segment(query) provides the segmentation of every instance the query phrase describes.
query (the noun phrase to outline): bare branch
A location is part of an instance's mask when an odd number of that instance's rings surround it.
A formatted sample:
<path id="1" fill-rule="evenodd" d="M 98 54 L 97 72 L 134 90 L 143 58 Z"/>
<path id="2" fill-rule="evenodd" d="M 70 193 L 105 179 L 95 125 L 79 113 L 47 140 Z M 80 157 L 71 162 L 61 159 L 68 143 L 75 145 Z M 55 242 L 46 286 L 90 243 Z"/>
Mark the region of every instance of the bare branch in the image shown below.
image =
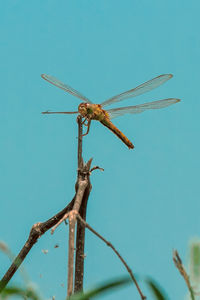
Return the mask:
<path id="1" fill-rule="evenodd" d="M 85 165 L 82 157 L 82 119 L 80 116 L 77 118 L 78 126 L 78 174 L 77 181 L 75 187 L 76 189 L 76 193 L 72 210 L 64 215 L 52 229 L 51 232 L 53 234 L 56 228 L 64 221 L 69 217 L 69 231 L 68 268 L 68 275 L 67 292 L 68 298 L 73 293 L 74 259 L 75 232 L 75 228 L 77 220 L 76 216 L 81 209 L 80 213 L 84 216 L 86 215 L 87 200 L 92 187 L 89 179 L 90 175 L 90 170 L 92 159 L 90 159 Z M 85 231 L 85 227 L 77 225 L 76 246 L 78 250 L 76 254 L 76 259 L 75 280 L 76 286 L 75 290 L 77 291 L 77 281 L 79 286 L 78 290 L 83 287 L 83 276 L 84 262 L 82 252 L 84 255 Z M 84 200 L 83 206 L 82 204 L 82 200 Z"/>
<path id="2" fill-rule="evenodd" d="M 79 180 L 84 179 L 84 174 L 87 181 L 87 185 L 84 192 L 82 200 L 82 203 L 80 207 L 79 212 L 83 219 L 86 219 L 87 202 L 92 188 L 90 181 L 90 175 L 91 173 L 89 172 L 92 160 L 92 159 L 89 160 L 86 165 L 84 165 L 82 157 L 82 138 L 83 134 L 82 129 L 82 125 L 87 120 L 85 119 L 82 123 L 82 119 L 81 117 L 77 118 L 78 126 L 78 139 L 80 142 L 78 145 L 78 176 Z M 77 220 L 76 246 L 75 272 L 74 290 L 74 294 L 83 290 L 84 268 L 84 259 L 85 237 L 85 227 L 83 226 L 79 220 Z M 78 184 L 77 187 L 78 189 Z"/>
<path id="3" fill-rule="evenodd" d="M 67 295 L 68 297 L 72 295 L 73 291 L 73 279 L 74 271 L 73 273 L 74 267 L 74 249 L 75 241 L 74 243 L 75 237 L 75 232 L 76 218 L 75 213 L 72 213 L 72 210 L 69 215 L 69 238 L 68 257 L 68 274 L 67 291 Z"/>
<path id="4" fill-rule="evenodd" d="M 48 220 L 42 223 L 39 222 L 33 225 L 30 232 L 28 239 L 15 259 L 8 270 L 3 277 L 0 282 L 0 292 L 5 288 L 21 264 L 24 260 L 27 255 L 30 251 L 33 246 L 42 235 L 52 227 L 68 212 L 73 208 L 74 202 L 75 197 L 63 210 L 58 213 Z"/>
<path id="5" fill-rule="evenodd" d="M 74 256 L 75 236 L 76 215 L 78 214 L 81 204 L 85 190 L 88 184 L 88 180 L 83 180 L 82 182 L 81 179 L 78 183 L 78 189 L 76 195 L 74 204 L 73 209 L 69 214 L 69 240 L 68 259 L 68 282 L 67 295 L 68 297 L 72 295 L 73 289 L 73 285 L 74 265 Z"/>
<path id="6" fill-rule="evenodd" d="M 96 231 L 87 223 L 83 220 L 79 214 L 78 213 L 77 217 L 85 227 L 86 227 L 93 233 L 98 237 L 105 243 L 107 244 L 107 246 L 111 247 L 111 248 L 119 258 L 127 270 L 134 283 L 135 284 L 138 291 L 140 295 L 142 300 L 145 300 L 146 298 L 146 296 L 144 296 L 136 280 L 135 276 L 134 276 L 132 271 L 129 267 L 125 261 L 119 253 L 112 244 L 108 241 Z"/>
<path id="7" fill-rule="evenodd" d="M 51 234 L 53 234 L 56 228 L 64 221 L 66 221 L 69 216 L 69 212 L 65 214 L 59 221 L 51 230 Z"/>
<path id="8" fill-rule="evenodd" d="M 104 171 L 104 169 L 98 166 L 94 166 L 90 171 L 91 174 L 93 171 L 99 169 L 97 170 Z"/>
<path id="9" fill-rule="evenodd" d="M 76 253 L 75 270 L 75 274 L 74 293 L 75 293 L 83 291 L 84 268 L 84 258 L 85 238 L 85 225 L 84 227 L 78 218 L 77 223 L 76 243 Z M 90 193 L 92 187 L 90 181 L 89 182 L 84 193 L 81 206 L 79 212 L 79 213 L 84 220 L 86 219 L 86 214 L 87 204 Z"/>
<path id="10" fill-rule="evenodd" d="M 76 194 L 75 200 L 74 204 L 73 209 L 74 210 L 78 212 L 79 212 L 79 211 L 81 204 L 84 193 L 87 186 L 88 182 L 87 180 L 82 180 L 84 181 L 81 181 L 77 184 L 79 185 L 78 190 Z"/>

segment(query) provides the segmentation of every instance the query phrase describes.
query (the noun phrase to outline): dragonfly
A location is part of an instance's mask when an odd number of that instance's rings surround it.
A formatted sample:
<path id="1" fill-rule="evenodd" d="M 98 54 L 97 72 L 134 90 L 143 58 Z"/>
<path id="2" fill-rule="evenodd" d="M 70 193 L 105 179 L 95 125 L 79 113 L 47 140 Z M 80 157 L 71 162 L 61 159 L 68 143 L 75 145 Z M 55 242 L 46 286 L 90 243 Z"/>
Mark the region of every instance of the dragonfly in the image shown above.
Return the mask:
<path id="1" fill-rule="evenodd" d="M 82 135 L 87 135 L 89 132 L 91 121 L 94 120 L 100 121 L 103 125 L 113 132 L 129 149 L 133 149 L 134 147 L 133 143 L 113 124 L 111 120 L 119 116 L 126 114 L 134 114 L 141 113 L 145 111 L 164 108 L 176 103 L 180 102 L 180 99 L 175 98 L 171 98 L 149 102 L 137 105 L 131 106 L 121 107 L 109 109 L 105 110 L 104 107 L 122 101 L 126 99 L 135 97 L 145 93 L 154 89 L 158 87 L 173 77 L 173 74 L 164 74 L 156 77 L 132 89 L 112 97 L 105 101 L 100 104 L 95 104 L 81 93 L 68 85 L 63 83 L 54 77 L 46 74 L 42 74 L 41 77 L 52 84 L 65 91 L 82 100 L 83 101 L 78 107 L 78 111 L 71 112 L 61 111 L 46 111 L 41 113 L 46 114 L 80 114 L 83 119 L 83 124 L 87 126 L 87 132 Z"/>

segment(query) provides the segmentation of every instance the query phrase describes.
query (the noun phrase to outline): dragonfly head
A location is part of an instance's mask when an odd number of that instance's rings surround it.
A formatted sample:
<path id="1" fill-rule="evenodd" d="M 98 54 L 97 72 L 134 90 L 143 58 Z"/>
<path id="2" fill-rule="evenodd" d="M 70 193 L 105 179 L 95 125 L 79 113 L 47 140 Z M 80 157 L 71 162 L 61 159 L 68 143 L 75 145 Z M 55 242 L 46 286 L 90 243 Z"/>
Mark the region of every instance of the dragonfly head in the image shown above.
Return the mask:
<path id="1" fill-rule="evenodd" d="M 78 108 L 78 110 L 82 117 L 86 117 L 87 116 L 91 113 L 90 110 L 91 110 L 90 108 L 90 104 L 88 103 L 81 103 Z"/>

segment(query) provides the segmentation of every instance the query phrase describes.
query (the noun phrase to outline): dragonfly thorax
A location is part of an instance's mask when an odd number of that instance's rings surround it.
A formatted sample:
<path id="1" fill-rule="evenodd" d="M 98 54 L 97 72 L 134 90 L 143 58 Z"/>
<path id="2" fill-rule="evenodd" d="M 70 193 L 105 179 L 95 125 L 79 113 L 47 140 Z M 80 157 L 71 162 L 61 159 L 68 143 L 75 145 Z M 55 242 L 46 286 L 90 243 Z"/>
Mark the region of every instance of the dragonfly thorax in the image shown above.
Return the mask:
<path id="1" fill-rule="evenodd" d="M 109 117 L 108 113 L 104 110 L 102 108 L 100 104 L 99 104 L 81 103 L 78 108 L 78 110 L 82 117 L 93 120 L 97 120 L 102 121 L 105 117 L 108 118 L 110 118 Z"/>

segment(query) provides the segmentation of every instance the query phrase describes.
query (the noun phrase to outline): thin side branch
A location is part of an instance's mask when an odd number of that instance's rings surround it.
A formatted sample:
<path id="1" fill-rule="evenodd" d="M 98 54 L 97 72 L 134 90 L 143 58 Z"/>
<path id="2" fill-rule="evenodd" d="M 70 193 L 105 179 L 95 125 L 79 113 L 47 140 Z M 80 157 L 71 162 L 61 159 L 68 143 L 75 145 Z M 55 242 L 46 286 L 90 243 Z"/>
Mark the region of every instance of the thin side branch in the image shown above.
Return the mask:
<path id="1" fill-rule="evenodd" d="M 112 244 L 108 241 L 96 231 L 87 223 L 83 220 L 79 214 L 78 213 L 77 217 L 86 228 L 87 228 L 98 237 L 112 249 L 119 258 L 127 270 L 130 275 L 131 278 L 136 286 L 137 289 L 139 293 L 142 300 L 145 300 L 146 298 L 146 296 L 144 296 L 136 280 L 135 276 L 134 276 L 132 271 L 129 267 L 125 261 L 119 253 Z"/>
<path id="2" fill-rule="evenodd" d="M 99 169 L 97 170 L 104 171 L 104 169 L 98 166 L 94 166 L 90 171 L 91 174 L 93 171 Z"/>
<path id="3" fill-rule="evenodd" d="M 30 231 L 29 237 L 19 253 L 3 277 L 0 282 L 0 293 L 7 285 L 25 258 L 39 238 L 47 231 L 56 224 L 59 220 L 63 218 L 63 216 L 73 208 L 75 198 L 73 198 L 73 199 L 63 210 L 59 212 L 47 221 L 41 223 L 39 222 L 33 225 Z"/>

